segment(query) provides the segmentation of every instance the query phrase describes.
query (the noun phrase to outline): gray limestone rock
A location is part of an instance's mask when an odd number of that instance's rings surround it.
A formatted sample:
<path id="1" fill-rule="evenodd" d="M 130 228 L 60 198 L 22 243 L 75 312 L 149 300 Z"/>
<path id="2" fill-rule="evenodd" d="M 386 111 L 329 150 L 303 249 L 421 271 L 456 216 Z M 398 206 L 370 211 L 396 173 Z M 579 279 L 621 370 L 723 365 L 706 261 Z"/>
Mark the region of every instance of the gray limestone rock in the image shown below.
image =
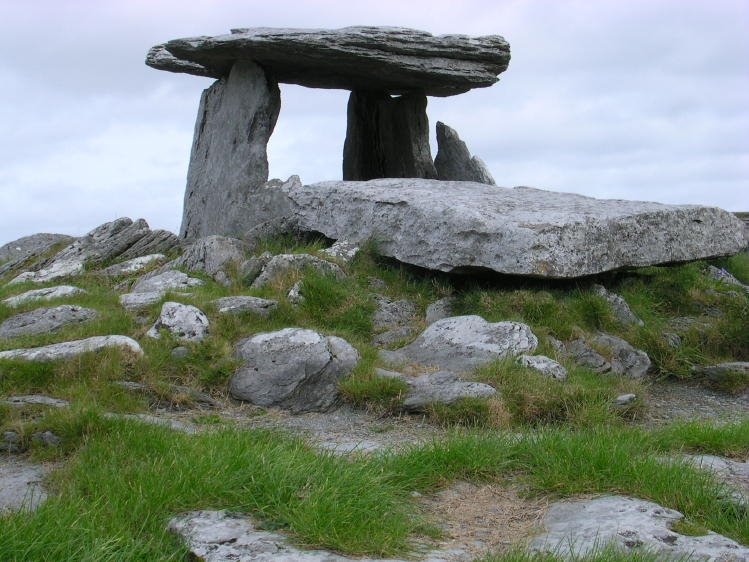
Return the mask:
<path id="1" fill-rule="evenodd" d="M 620 496 L 605 496 L 593 499 L 559 501 L 552 505 L 542 521 L 546 532 L 534 538 L 528 547 L 533 551 L 553 553 L 566 559 L 585 556 L 591 554 L 604 545 L 609 544 L 624 552 L 651 551 L 666 560 L 682 559 L 686 558 L 718 562 L 749 562 L 749 548 L 723 536 L 710 531 L 705 536 L 685 536 L 671 529 L 671 525 L 684 517 L 679 512 L 648 501 Z"/>
<path id="2" fill-rule="evenodd" d="M 303 293 L 303 281 L 301 280 L 295 283 L 289 290 L 286 297 L 289 302 L 294 305 L 301 305 L 305 300 Z"/>
<path id="3" fill-rule="evenodd" d="M 709 277 L 724 284 L 742 289 L 749 292 L 749 286 L 743 283 L 737 279 L 729 272 L 727 270 L 710 265 L 708 265 L 706 272 Z"/>
<path id="4" fill-rule="evenodd" d="M 362 182 L 324 182 L 310 185 L 290 184 L 285 189 L 293 206 L 297 229 L 318 232 L 333 239 L 346 239 L 356 244 L 375 238 L 380 253 L 406 263 L 440 271 L 460 271 L 469 268 L 485 268 L 501 273 L 557 278 L 574 278 L 622 268 L 692 260 L 711 256 L 735 254 L 743 247 L 742 222 L 733 215 L 717 208 L 615 200 L 601 200 L 570 193 L 558 193 L 523 187 L 508 189 L 467 182 L 443 182 L 434 180 L 389 178 Z"/>
<path id="5" fill-rule="evenodd" d="M 272 73 L 278 81 L 312 87 L 386 92 L 396 95 L 419 90 L 427 95 L 446 96 L 462 93 L 474 88 L 491 86 L 508 66 L 510 58 L 509 44 L 500 36 L 469 37 L 464 35 L 435 36 L 419 30 L 390 27 L 349 27 L 334 30 L 316 29 L 254 28 L 236 29 L 229 35 L 177 39 L 151 48 L 145 63 L 157 69 L 216 77 L 226 77 L 236 60 L 254 60 Z"/>
<path id="6" fill-rule="evenodd" d="M 97 316 L 96 310 L 73 305 L 61 305 L 56 307 L 40 308 L 10 317 L 0 324 L 0 338 L 10 338 L 25 335 L 41 334 L 54 332 L 65 326 L 90 321 Z"/>
<path id="7" fill-rule="evenodd" d="M 128 310 L 136 310 L 158 302 L 165 296 L 165 292 L 161 291 L 148 291 L 146 292 L 129 293 L 120 295 L 119 300 L 121 305 Z"/>
<path id="8" fill-rule="evenodd" d="M 436 126 L 438 151 L 434 161 L 438 179 L 452 181 L 468 181 L 492 185 L 496 185 L 493 177 L 482 160 L 471 155 L 464 141 L 462 141 L 455 130 L 441 122 L 437 122 Z"/>
<path id="9" fill-rule="evenodd" d="M 100 271 L 101 274 L 111 276 L 127 275 L 141 271 L 150 265 L 164 260 L 165 258 L 164 254 L 149 254 L 124 261 L 107 267 Z"/>
<path id="10" fill-rule="evenodd" d="M 254 288 L 261 288 L 272 281 L 279 276 L 309 268 L 324 274 L 331 275 L 338 279 L 342 279 L 345 275 L 342 269 L 336 264 L 308 254 L 280 254 L 272 257 L 264 267 L 262 272 L 254 281 L 251 286 Z"/>
<path id="11" fill-rule="evenodd" d="M 437 404 L 449 405 L 463 398 L 487 398 L 496 394 L 496 390 L 488 384 L 462 380 L 457 374 L 447 371 L 439 371 L 414 377 L 407 377 L 398 373 L 377 369 L 376 373 L 381 376 L 393 377 L 403 381 L 408 385 L 408 391 L 402 403 L 404 410 L 412 412 L 424 412 L 430 405 Z"/>
<path id="12" fill-rule="evenodd" d="M 602 297 L 608 302 L 615 317 L 620 323 L 627 325 L 632 325 L 643 326 L 644 322 L 633 313 L 625 299 L 619 295 L 609 291 L 603 286 L 595 283 L 592 288 L 594 293 Z"/>
<path id="13" fill-rule="evenodd" d="M 14 431 L 4 431 L 0 440 L 0 452 L 5 452 L 13 454 L 21 453 L 25 451 L 26 447 L 20 435 Z"/>
<path id="14" fill-rule="evenodd" d="M 130 293 L 142 293 L 159 292 L 164 293 L 168 291 L 183 290 L 195 286 L 199 286 L 205 284 L 202 280 L 190 277 L 186 274 L 177 270 L 168 270 L 152 275 L 147 275 L 138 280 L 132 288 Z"/>
<path id="15" fill-rule="evenodd" d="M 567 370 L 562 365 L 548 357 L 540 355 L 522 355 L 517 358 L 519 364 L 537 371 L 551 378 L 558 380 L 565 380 L 567 377 Z"/>
<path id="16" fill-rule="evenodd" d="M 32 437 L 32 441 L 39 443 L 45 447 L 56 447 L 60 445 L 61 439 L 55 434 L 51 431 L 47 430 L 47 431 L 34 432 L 31 437 Z"/>
<path id="17" fill-rule="evenodd" d="M 164 329 L 173 335 L 179 340 L 197 342 L 205 338 L 208 333 L 209 325 L 209 321 L 206 315 L 200 310 L 194 306 L 173 302 L 164 302 L 160 315 L 154 324 L 148 331 L 146 335 L 156 339 L 160 338 L 160 330 Z"/>
<path id="18" fill-rule="evenodd" d="M 633 347 L 627 342 L 621 338 L 608 334 L 602 333 L 595 336 L 591 339 L 592 343 L 601 349 L 605 350 L 610 359 L 611 371 L 612 373 L 626 376 L 635 379 L 644 378 L 651 366 L 651 362 L 646 353 Z"/>
<path id="19" fill-rule="evenodd" d="M 10 281 L 9 285 L 26 282 L 42 283 L 81 274 L 84 270 L 84 263 L 82 260 L 73 259 L 69 260 L 56 261 L 48 266 L 32 271 L 26 271 L 21 273 Z"/>
<path id="20" fill-rule="evenodd" d="M 263 254 L 256 256 L 252 256 L 242 263 L 239 268 L 239 273 L 242 283 L 246 285 L 251 285 L 260 274 L 269 261 L 272 259 L 273 255 L 269 252 L 263 252 Z"/>
<path id="21" fill-rule="evenodd" d="M 252 296 L 230 296 L 217 299 L 211 302 L 220 314 L 237 314 L 249 312 L 262 316 L 266 316 L 278 306 L 278 302 L 274 300 L 261 298 Z"/>
<path id="22" fill-rule="evenodd" d="M 351 262 L 358 254 L 360 250 L 359 246 L 345 240 L 337 240 L 332 246 L 321 251 L 321 252 L 327 256 L 341 261 L 345 263 Z"/>
<path id="23" fill-rule="evenodd" d="M 726 362 L 708 366 L 699 366 L 692 369 L 696 375 L 703 377 L 710 383 L 714 383 L 718 385 L 722 382 L 733 378 L 738 379 L 743 379 L 749 382 L 749 362 Z"/>
<path id="24" fill-rule="evenodd" d="M 387 297 L 380 295 L 373 296 L 377 306 L 372 318 L 373 328 L 376 330 L 382 330 L 391 329 L 403 326 L 409 323 L 415 319 L 417 311 L 416 305 L 411 300 L 400 300 L 394 301 Z"/>
<path id="25" fill-rule="evenodd" d="M 0 401 L 0 404 L 4 404 L 17 407 L 23 407 L 27 405 L 39 405 L 60 408 L 68 407 L 70 404 L 67 400 L 59 399 L 44 395 L 36 394 L 32 394 L 30 395 L 20 395 L 10 396 Z"/>
<path id="26" fill-rule="evenodd" d="M 23 237 L 0 246 L 0 263 L 7 262 L 14 262 L 18 263 L 22 261 L 45 252 L 56 244 L 63 242 L 71 242 L 73 237 L 61 234 L 40 233 Z"/>
<path id="27" fill-rule="evenodd" d="M 10 512 L 22 510 L 33 510 L 46 500 L 47 494 L 42 484 L 43 480 L 47 473 L 47 469 L 43 465 L 31 463 L 17 459 L 5 458 L 0 458 L 0 517 Z"/>
<path id="28" fill-rule="evenodd" d="M 247 230 L 254 225 L 252 218 L 254 211 L 247 212 L 252 206 L 253 193 L 268 181 L 267 143 L 274 128 L 280 107 L 280 95 L 277 82 L 259 66 L 247 59 L 233 64 L 227 74 L 203 92 L 198 112 L 189 166 L 180 237 L 194 239 L 216 234 L 244 238 Z"/>
<path id="29" fill-rule="evenodd" d="M 85 294 L 86 291 L 77 287 L 68 285 L 61 285 L 59 286 L 50 287 L 39 289 L 31 290 L 15 296 L 4 299 L 2 302 L 8 306 L 15 307 L 25 303 L 37 300 L 51 300 L 59 298 L 63 298 L 76 295 Z"/>
<path id="30" fill-rule="evenodd" d="M 186 358 L 189 354 L 189 348 L 182 346 L 178 346 L 173 348 L 170 354 L 173 358 L 178 359 L 182 359 Z"/>
<path id="31" fill-rule="evenodd" d="M 538 340 L 527 325 L 516 322 L 489 323 L 479 316 L 459 316 L 440 320 L 427 327 L 411 344 L 394 351 L 380 351 L 381 357 L 387 361 L 398 363 L 407 362 L 425 365 L 435 365 L 443 369 L 459 372 L 465 372 L 503 357 L 517 355 L 535 350 Z"/>
<path id="32" fill-rule="evenodd" d="M 347 128 L 343 154 L 343 180 L 358 181 L 380 178 L 436 178 L 437 174 L 433 163 L 429 141 L 429 125 L 426 112 L 427 100 L 424 94 L 407 94 L 394 98 L 385 92 L 365 91 L 353 91 L 350 95 L 347 112 Z"/>
<path id="33" fill-rule="evenodd" d="M 180 240 L 174 233 L 164 230 L 157 229 L 151 231 L 141 238 L 125 251 L 119 255 L 119 259 L 128 260 L 138 257 L 156 254 L 166 254 L 176 249 L 180 246 Z"/>
<path id="34" fill-rule="evenodd" d="M 217 281 L 225 285 L 229 283 L 229 279 L 226 268 L 233 267 L 239 268 L 246 260 L 246 256 L 251 247 L 245 242 L 234 238 L 212 235 L 197 240 L 186 248 L 182 256 L 173 262 L 173 267 L 180 267 L 192 271 L 201 271 L 207 273 Z"/>
<path id="35" fill-rule="evenodd" d="M 454 303 L 454 297 L 445 297 L 430 304 L 426 310 L 426 324 L 429 325 L 439 320 L 453 316 L 452 311 Z"/>
<path id="36" fill-rule="evenodd" d="M 563 348 L 562 353 L 569 355 L 572 360 L 579 365 L 587 368 L 597 373 L 603 373 L 611 370 L 611 364 L 599 353 L 594 349 L 582 338 L 563 343 Z"/>
<path id="37" fill-rule="evenodd" d="M 408 340 L 412 339 L 416 331 L 412 326 L 400 326 L 385 331 L 378 334 L 374 335 L 371 341 L 372 345 L 379 347 L 384 347 Z"/>
<path id="38" fill-rule="evenodd" d="M 111 335 L 107 336 L 97 336 L 75 341 L 65 342 L 40 347 L 9 350 L 0 352 L 0 359 L 19 359 L 31 361 L 52 361 L 72 358 L 80 354 L 97 351 L 107 348 L 116 347 L 138 356 L 144 355 L 140 345 L 134 340 L 126 336 L 118 335 Z"/>
<path id="39" fill-rule="evenodd" d="M 615 398 L 614 403 L 617 406 L 626 406 L 631 404 L 635 402 L 637 398 L 636 394 L 630 393 L 620 395 Z"/>
<path id="40" fill-rule="evenodd" d="M 237 356 L 244 364 L 234 373 L 229 384 L 230 394 L 237 399 L 247 401 L 260 406 L 275 406 L 287 409 L 294 413 L 328 410 L 338 402 L 339 396 L 337 385 L 339 379 L 350 373 L 359 361 L 358 352 L 343 339 L 331 336 L 326 337 L 314 331 L 300 328 L 288 328 L 275 332 L 259 334 L 239 342 L 236 349 Z"/>

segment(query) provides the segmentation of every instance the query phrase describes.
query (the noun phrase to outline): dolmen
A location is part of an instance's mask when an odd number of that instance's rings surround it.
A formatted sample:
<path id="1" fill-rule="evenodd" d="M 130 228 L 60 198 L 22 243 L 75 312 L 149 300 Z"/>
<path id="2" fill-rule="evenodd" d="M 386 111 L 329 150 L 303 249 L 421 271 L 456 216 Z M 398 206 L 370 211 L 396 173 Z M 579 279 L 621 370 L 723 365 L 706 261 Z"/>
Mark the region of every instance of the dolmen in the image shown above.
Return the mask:
<path id="1" fill-rule="evenodd" d="M 524 187 L 498 187 L 484 162 L 471 154 L 455 130 L 442 123 L 437 124 L 438 153 L 431 159 L 426 96 L 451 96 L 495 84 L 510 62 L 510 45 L 500 36 L 433 35 L 417 30 L 386 27 L 350 27 L 336 30 L 243 28 L 222 36 L 176 39 L 151 48 L 145 63 L 157 69 L 214 78 L 215 82 L 203 92 L 197 117 L 188 174 L 180 237 L 191 240 L 213 235 L 229 236 L 249 241 L 290 230 L 319 233 L 331 239 L 357 243 L 374 240 L 380 253 L 411 265 L 452 273 L 481 269 L 507 274 L 554 278 L 575 278 L 617 269 L 693 260 L 737 253 L 745 246 L 742 222 L 732 214 L 710 207 L 599 199 Z M 343 180 L 304 185 L 295 175 L 287 181 L 268 180 L 267 144 L 281 109 L 279 83 L 350 90 L 343 156 Z"/>

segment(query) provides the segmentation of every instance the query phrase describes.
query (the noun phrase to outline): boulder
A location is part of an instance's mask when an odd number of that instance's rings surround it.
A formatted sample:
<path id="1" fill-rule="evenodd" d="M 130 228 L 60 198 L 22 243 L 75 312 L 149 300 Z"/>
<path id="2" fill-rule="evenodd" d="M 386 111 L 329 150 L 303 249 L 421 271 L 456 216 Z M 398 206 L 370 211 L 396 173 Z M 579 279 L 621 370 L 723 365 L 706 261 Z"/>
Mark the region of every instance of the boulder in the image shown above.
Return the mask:
<path id="1" fill-rule="evenodd" d="M 156 292 L 165 293 L 168 291 L 189 289 L 191 287 L 204 285 L 203 281 L 199 279 L 190 277 L 186 274 L 177 270 L 169 270 L 151 275 L 147 275 L 138 280 L 131 289 L 131 293 L 145 293 Z"/>
<path id="2" fill-rule="evenodd" d="M 430 405 L 439 404 L 449 405 L 463 398 L 487 398 L 496 394 L 496 390 L 492 386 L 482 383 L 462 380 L 457 374 L 447 371 L 439 371 L 420 375 L 416 377 L 408 377 L 396 372 L 376 369 L 376 375 L 400 379 L 408 385 L 408 390 L 401 404 L 404 410 L 412 412 L 424 412 Z"/>
<path id="3" fill-rule="evenodd" d="M 371 344 L 376 347 L 386 347 L 398 343 L 402 343 L 406 340 L 412 339 L 416 331 L 415 327 L 409 326 L 399 326 L 377 334 L 372 337 Z"/>
<path id="4" fill-rule="evenodd" d="M 273 256 L 270 252 L 264 252 L 258 256 L 252 256 L 242 263 L 239 268 L 239 273 L 242 283 L 246 285 L 251 285 L 253 281 L 257 278 Z"/>
<path id="5" fill-rule="evenodd" d="M 419 30 L 389 27 L 349 27 L 334 30 L 314 29 L 254 28 L 233 29 L 230 35 L 176 39 L 151 48 L 145 63 L 157 69 L 219 78 L 227 76 L 237 61 L 253 60 L 270 72 L 279 82 L 297 84 L 310 87 L 386 92 L 392 94 L 402 94 L 416 91 L 435 96 L 447 96 L 465 92 L 473 88 L 490 86 L 497 82 L 497 75 L 506 70 L 510 59 L 510 45 L 500 36 L 469 37 L 464 35 L 435 36 Z"/>
<path id="6" fill-rule="evenodd" d="M 273 310 L 277 308 L 278 302 L 274 300 L 261 298 L 250 296 L 230 296 L 217 299 L 211 302 L 220 314 L 239 314 L 249 312 L 263 316 L 267 316 Z"/>
<path id="7" fill-rule="evenodd" d="M 687 536 L 672 530 L 672 525 L 683 518 L 682 513 L 645 500 L 619 496 L 606 496 L 592 499 L 562 501 L 552 504 L 542 522 L 545 532 L 531 540 L 529 547 L 532 551 L 550 553 L 565 558 L 583 558 L 594 553 L 604 545 L 610 544 L 619 551 L 636 553 L 648 550 L 663 560 L 692 559 L 719 561 L 736 561 L 749 560 L 749 548 L 709 530 L 705 536 Z"/>
<path id="8" fill-rule="evenodd" d="M 29 258 L 47 251 L 56 244 L 73 241 L 73 237 L 62 234 L 39 233 L 32 235 L 23 237 L 0 246 L 0 263 L 7 262 L 14 262 L 18 263 Z"/>
<path id="9" fill-rule="evenodd" d="M 261 67 L 247 59 L 233 64 L 221 78 L 203 92 L 199 107 L 189 165 L 180 237 L 194 239 L 216 234 L 244 238 L 248 225 L 254 225 L 247 211 L 253 197 L 253 191 L 261 187 L 268 179 L 267 144 L 275 125 L 280 107 L 280 94 L 277 82 Z"/>
<path id="10" fill-rule="evenodd" d="M 592 288 L 594 293 L 600 296 L 606 300 L 610 306 L 614 316 L 620 323 L 627 325 L 632 325 L 643 326 L 644 322 L 633 313 L 625 299 L 619 295 L 609 291 L 603 286 L 595 283 Z"/>
<path id="11" fill-rule="evenodd" d="M 276 332 L 262 333 L 237 343 L 236 354 L 244 363 L 233 375 L 229 384 L 230 394 L 237 399 L 247 401 L 260 406 L 276 406 L 298 413 L 310 411 L 327 411 L 340 400 L 337 384 L 340 379 L 349 374 L 358 362 L 359 356 L 356 350 L 343 339 L 332 336 L 324 336 L 314 331 L 300 328 L 287 328 Z"/>
<path id="12" fill-rule="evenodd" d="M 127 275 L 141 271 L 150 265 L 165 260 L 165 254 L 156 254 L 151 254 L 133 258 L 123 262 L 117 263 L 103 269 L 100 273 L 104 275 L 113 276 Z"/>
<path id="13" fill-rule="evenodd" d="M 688 205 L 668 205 L 646 202 L 596 199 L 569 193 L 558 193 L 523 187 L 509 189 L 468 182 L 450 182 L 422 179 L 387 178 L 362 182 L 331 181 L 308 185 L 288 181 L 282 189 L 291 201 L 297 229 L 358 243 L 371 239 L 377 240 L 379 253 L 405 263 L 440 271 L 463 271 L 467 268 L 489 269 L 500 273 L 555 278 L 576 278 L 622 268 L 692 260 L 737 253 L 744 245 L 741 221 L 732 214 L 717 208 Z"/>
<path id="14" fill-rule="evenodd" d="M 206 273 L 223 285 L 230 285 L 230 280 L 228 274 L 228 268 L 233 266 L 238 269 L 246 260 L 246 255 L 250 250 L 250 246 L 245 242 L 234 238 L 212 235 L 197 240 L 186 248 L 182 256 L 173 262 L 172 266 L 186 269 L 190 271 L 201 271 Z"/>
<path id="15" fill-rule="evenodd" d="M 306 269 L 312 269 L 324 274 L 333 276 L 337 279 L 342 279 L 345 275 L 342 269 L 336 264 L 308 254 L 279 254 L 271 258 L 263 269 L 261 274 L 256 278 L 252 284 L 252 288 L 261 288 L 280 276 Z"/>
<path id="16" fill-rule="evenodd" d="M 110 335 L 108 336 L 97 336 L 84 339 L 54 344 L 41 347 L 0 351 L 0 359 L 18 359 L 30 361 L 52 361 L 72 358 L 80 354 L 102 350 L 108 348 L 116 347 L 138 356 L 143 354 L 141 347 L 136 341 L 128 337 L 120 335 Z"/>
<path id="17" fill-rule="evenodd" d="M 537 371 L 544 375 L 557 380 L 565 380 L 567 377 L 567 370 L 562 365 L 548 357 L 540 355 L 522 355 L 518 357 L 518 363 L 523 366 Z"/>
<path id="18" fill-rule="evenodd" d="M 517 355 L 535 350 L 538 340 L 527 325 L 516 322 L 489 323 L 479 316 L 460 316 L 440 320 L 427 327 L 411 344 L 394 351 L 380 351 L 381 357 L 387 361 L 398 363 L 404 362 L 438 366 L 442 369 L 458 372 L 470 371 L 489 362 L 509 356 Z"/>
<path id="19" fill-rule="evenodd" d="M 97 314 L 96 310 L 73 305 L 61 305 L 56 307 L 40 308 L 10 317 L 0 324 L 0 338 L 10 338 L 25 335 L 34 335 L 54 332 L 66 326 L 89 321 L 95 318 Z"/>
<path id="20" fill-rule="evenodd" d="M 426 310 L 426 324 L 429 325 L 439 320 L 453 316 L 452 312 L 455 300 L 453 297 L 445 297 L 434 302 L 429 305 Z"/>
<path id="21" fill-rule="evenodd" d="M 209 322 L 207 316 L 200 310 L 194 306 L 173 302 L 164 302 L 160 315 L 154 324 L 148 331 L 146 335 L 156 339 L 160 338 L 160 330 L 164 329 L 180 340 L 196 342 L 202 340 L 208 334 Z"/>
<path id="22" fill-rule="evenodd" d="M 462 141 L 455 130 L 441 122 L 437 122 L 436 126 L 438 151 L 434 161 L 437 175 L 437 179 L 449 181 L 468 181 L 492 185 L 496 185 L 494 179 L 483 161 L 479 158 L 471 155 L 464 141 Z"/>
<path id="23" fill-rule="evenodd" d="M 68 285 L 62 285 L 58 286 L 50 287 L 28 291 L 18 295 L 4 299 L 2 302 L 8 306 L 15 307 L 25 303 L 37 300 L 51 300 L 59 298 L 63 298 L 76 295 L 85 294 L 86 291 L 77 287 Z"/>
<path id="24" fill-rule="evenodd" d="M 651 367 L 651 362 L 647 354 L 643 351 L 637 349 L 621 338 L 608 334 L 602 333 L 595 336 L 591 339 L 592 343 L 601 349 L 605 350 L 610 359 L 611 372 L 620 375 L 624 375 L 630 378 L 637 379 L 644 377 Z"/>

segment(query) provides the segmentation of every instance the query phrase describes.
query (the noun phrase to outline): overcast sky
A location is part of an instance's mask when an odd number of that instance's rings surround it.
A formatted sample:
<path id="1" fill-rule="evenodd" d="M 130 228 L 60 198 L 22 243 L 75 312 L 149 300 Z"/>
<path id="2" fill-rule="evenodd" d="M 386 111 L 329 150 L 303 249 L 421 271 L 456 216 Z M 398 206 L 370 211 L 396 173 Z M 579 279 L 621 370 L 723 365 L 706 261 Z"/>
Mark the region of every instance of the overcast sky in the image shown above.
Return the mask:
<path id="1" fill-rule="evenodd" d="M 602 197 L 716 205 L 731 210 L 749 210 L 749 2 L 745 0 L 528 0 L 330 1 L 137 0 L 0 0 L 0 244 L 39 231 L 81 234 L 120 215 L 146 219 L 152 227 L 178 231 L 193 128 L 201 90 L 211 85 L 211 79 L 157 71 L 143 65 L 148 47 L 176 37 L 223 34 L 233 27 L 340 27 L 350 25 L 385 25 L 411 27 L 436 33 L 501 34 L 513 49 L 510 66 L 495 86 L 448 98 L 430 98 L 428 112 L 432 127 L 440 119 L 457 130 L 472 152 L 484 158 L 500 186 L 525 185 Z M 347 92 L 282 85 L 282 109 L 269 149 L 271 178 L 299 174 L 305 183 L 340 178 Z"/>

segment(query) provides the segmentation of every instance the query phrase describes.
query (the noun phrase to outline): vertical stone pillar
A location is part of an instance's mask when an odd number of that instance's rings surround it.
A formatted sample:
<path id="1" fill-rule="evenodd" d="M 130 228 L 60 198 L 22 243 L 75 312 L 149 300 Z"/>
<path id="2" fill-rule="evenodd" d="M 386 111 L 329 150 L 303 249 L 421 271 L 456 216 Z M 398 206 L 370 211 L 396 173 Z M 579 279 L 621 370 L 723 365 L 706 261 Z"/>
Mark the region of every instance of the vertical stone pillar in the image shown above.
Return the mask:
<path id="1" fill-rule="evenodd" d="M 267 144 L 275 125 L 280 108 L 280 92 L 276 80 L 256 64 L 249 61 L 239 61 L 234 64 L 228 76 L 217 81 L 203 92 L 196 122 L 189 166 L 180 236 L 188 240 L 213 234 L 242 237 L 248 227 L 246 213 L 254 190 L 268 181 Z"/>
<path id="2" fill-rule="evenodd" d="M 351 91 L 347 113 L 347 128 L 343 158 L 343 179 L 356 181 L 391 177 L 436 178 L 436 172 L 430 152 L 428 119 L 426 113 L 427 100 L 424 94 L 407 94 L 396 97 L 380 92 Z"/>

